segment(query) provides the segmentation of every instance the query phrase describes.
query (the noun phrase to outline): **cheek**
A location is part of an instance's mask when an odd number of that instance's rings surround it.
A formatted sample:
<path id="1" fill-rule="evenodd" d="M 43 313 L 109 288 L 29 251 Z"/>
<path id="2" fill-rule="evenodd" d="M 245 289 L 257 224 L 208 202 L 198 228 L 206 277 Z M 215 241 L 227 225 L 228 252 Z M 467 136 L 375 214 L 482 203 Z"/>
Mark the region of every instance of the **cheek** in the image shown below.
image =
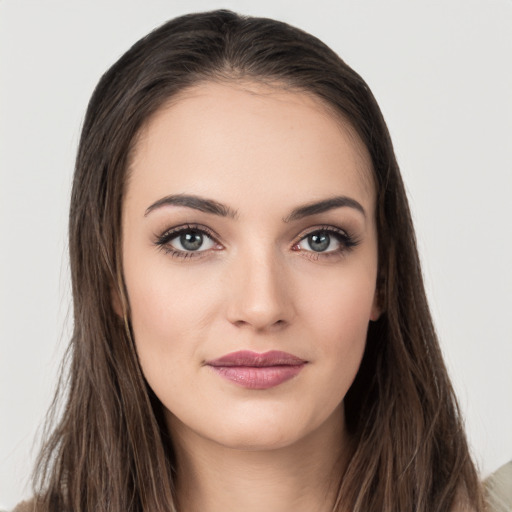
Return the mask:
<path id="1" fill-rule="evenodd" d="M 201 367 L 203 341 L 207 338 L 219 310 L 219 296 L 216 284 L 218 280 L 211 279 L 211 272 L 206 272 L 184 265 L 169 264 L 165 257 L 146 265 L 143 257 L 125 258 L 125 278 L 131 310 L 131 322 L 138 354 L 144 375 L 156 393 L 160 389 L 167 389 L 171 392 L 177 386 L 174 377 L 185 372 L 191 375 Z"/>
<path id="2" fill-rule="evenodd" d="M 171 263 L 165 257 L 159 258 L 153 258 L 147 263 L 145 257 L 125 258 L 125 279 L 130 302 L 132 323 L 134 330 L 146 333 L 161 339 L 173 337 L 173 333 L 184 330 L 188 332 L 193 324 L 197 329 L 207 323 L 207 318 L 211 316 L 216 307 L 216 297 L 215 282 L 208 273 L 196 267 Z"/>
<path id="3" fill-rule="evenodd" d="M 343 269 L 336 275 L 327 275 L 322 279 L 313 279 L 315 283 L 304 280 L 299 296 L 301 297 L 301 314 L 319 334 L 319 340 L 339 340 L 340 344 L 355 339 L 365 338 L 365 336 L 372 311 L 375 293 L 375 272 L 362 266 L 349 271 Z M 314 293 L 306 292 L 313 289 Z"/>
<path id="4" fill-rule="evenodd" d="M 183 384 L 186 381 L 190 393 L 198 369 L 189 363 L 197 358 L 198 341 L 200 337 L 199 326 L 201 322 L 194 313 L 198 311 L 190 302 L 176 280 L 170 282 L 158 269 L 154 268 L 142 277 L 138 274 L 132 274 L 133 280 L 130 275 L 127 271 L 127 282 L 131 311 L 131 320 L 137 352 L 143 373 L 149 385 L 158 397 L 167 407 L 175 406 L 174 401 L 181 396 Z"/>
<path id="5" fill-rule="evenodd" d="M 341 275 L 336 279 L 331 279 L 323 283 L 316 293 L 314 299 L 303 303 L 302 315 L 307 323 L 307 329 L 317 358 L 325 363 L 326 370 L 322 377 L 324 381 L 324 385 L 333 391 L 332 397 L 336 400 L 342 400 L 353 380 L 359 368 L 366 344 L 366 340 L 375 291 L 375 283 L 373 279 L 373 273 L 364 272 Z"/>

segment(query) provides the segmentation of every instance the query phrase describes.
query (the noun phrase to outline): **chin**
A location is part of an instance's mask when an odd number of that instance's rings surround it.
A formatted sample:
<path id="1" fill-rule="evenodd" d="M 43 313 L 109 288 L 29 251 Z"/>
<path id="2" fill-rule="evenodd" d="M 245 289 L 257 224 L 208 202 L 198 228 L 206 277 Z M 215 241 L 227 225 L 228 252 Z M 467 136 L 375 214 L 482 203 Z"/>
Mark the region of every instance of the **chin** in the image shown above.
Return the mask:
<path id="1" fill-rule="evenodd" d="M 211 439 L 226 448 L 244 451 L 264 451 L 282 449 L 295 444 L 303 437 L 300 432 L 290 431 L 287 429 L 276 429 L 265 427 L 267 428 L 255 428 L 235 430 L 230 432 L 226 432 L 221 436 L 216 436 L 216 439 Z"/>
<path id="2" fill-rule="evenodd" d="M 291 411 L 286 408 L 280 410 L 275 407 L 265 407 L 260 403 L 256 413 L 254 408 L 250 411 L 243 411 L 232 408 L 230 413 L 219 416 L 178 418 L 171 414 L 168 418 L 168 426 L 172 436 L 178 443 L 186 438 L 194 443 L 210 443 L 228 449 L 244 451 L 261 451 L 278 450 L 297 445 L 308 439 L 324 440 L 332 435 L 338 437 L 344 428 L 343 404 L 338 404 L 331 412 L 315 410 Z"/>

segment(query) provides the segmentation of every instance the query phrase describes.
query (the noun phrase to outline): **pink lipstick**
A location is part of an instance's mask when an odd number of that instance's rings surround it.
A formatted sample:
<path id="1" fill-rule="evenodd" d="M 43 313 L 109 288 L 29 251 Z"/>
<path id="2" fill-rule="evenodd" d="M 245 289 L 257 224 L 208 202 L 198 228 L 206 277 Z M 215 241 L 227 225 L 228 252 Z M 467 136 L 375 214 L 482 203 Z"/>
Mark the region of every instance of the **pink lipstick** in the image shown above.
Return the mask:
<path id="1" fill-rule="evenodd" d="M 231 353 L 214 360 L 208 361 L 204 364 L 210 367 L 218 374 L 224 378 L 248 389 L 266 389 L 274 387 L 294 377 L 300 372 L 307 362 L 289 353 L 278 351 L 271 351 L 264 353 L 258 353 L 244 350 Z"/>

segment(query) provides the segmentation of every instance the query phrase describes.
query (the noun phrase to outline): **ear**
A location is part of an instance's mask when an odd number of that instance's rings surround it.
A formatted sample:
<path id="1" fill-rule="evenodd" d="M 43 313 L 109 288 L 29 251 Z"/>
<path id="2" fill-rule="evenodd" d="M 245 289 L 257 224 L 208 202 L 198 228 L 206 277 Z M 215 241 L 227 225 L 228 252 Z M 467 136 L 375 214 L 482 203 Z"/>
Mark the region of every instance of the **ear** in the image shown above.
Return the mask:
<path id="1" fill-rule="evenodd" d="M 117 316 L 121 319 L 125 318 L 124 317 L 122 302 L 118 291 L 115 286 L 111 286 L 110 289 L 111 301 L 113 309 Z"/>
<path id="2" fill-rule="evenodd" d="M 383 312 L 384 296 L 383 290 L 384 286 L 384 281 L 382 278 L 378 278 L 373 300 L 372 307 L 370 313 L 370 321 L 377 321 L 380 317 Z"/>
<path id="3" fill-rule="evenodd" d="M 382 310 L 380 304 L 379 295 L 378 291 L 376 291 L 373 302 L 370 314 L 370 321 L 377 321 L 380 317 L 382 313 Z"/>

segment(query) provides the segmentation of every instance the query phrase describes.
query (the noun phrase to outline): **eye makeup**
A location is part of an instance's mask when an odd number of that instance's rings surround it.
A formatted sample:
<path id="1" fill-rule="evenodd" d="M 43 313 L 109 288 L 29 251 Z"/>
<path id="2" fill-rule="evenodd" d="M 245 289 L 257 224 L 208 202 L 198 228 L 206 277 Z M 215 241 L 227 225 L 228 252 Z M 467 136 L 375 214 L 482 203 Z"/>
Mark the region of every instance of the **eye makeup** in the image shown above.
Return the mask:
<path id="1" fill-rule="evenodd" d="M 177 258 L 192 258 L 203 257 L 210 251 L 218 251 L 224 248 L 217 240 L 217 235 L 209 228 L 203 225 L 195 224 L 186 224 L 169 229 L 160 235 L 156 235 L 155 245 L 165 253 Z"/>
<path id="2" fill-rule="evenodd" d="M 205 257 L 213 251 L 219 251 L 224 250 L 224 246 L 218 241 L 218 237 L 215 232 L 206 226 L 198 224 L 185 224 L 168 229 L 159 235 L 155 235 L 155 245 L 165 253 L 173 257 L 185 259 Z M 330 258 L 343 256 L 359 244 L 360 240 L 345 230 L 331 225 L 312 226 L 299 234 L 291 243 L 291 250 L 315 261 L 325 258 Z"/>
<path id="3" fill-rule="evenodd" d="M 306 233 L 302 232 L 299 236 L 297 241 L 292 245 L 292 250 L 299 252 L 304 256 L 316 261 L 322 258 L 330 258 L 343 256 L 349 252 L 360 243 L 360 239 L 350 234 L 348 231 L 332 225 L 322 225 L 309 228 Z"/>

